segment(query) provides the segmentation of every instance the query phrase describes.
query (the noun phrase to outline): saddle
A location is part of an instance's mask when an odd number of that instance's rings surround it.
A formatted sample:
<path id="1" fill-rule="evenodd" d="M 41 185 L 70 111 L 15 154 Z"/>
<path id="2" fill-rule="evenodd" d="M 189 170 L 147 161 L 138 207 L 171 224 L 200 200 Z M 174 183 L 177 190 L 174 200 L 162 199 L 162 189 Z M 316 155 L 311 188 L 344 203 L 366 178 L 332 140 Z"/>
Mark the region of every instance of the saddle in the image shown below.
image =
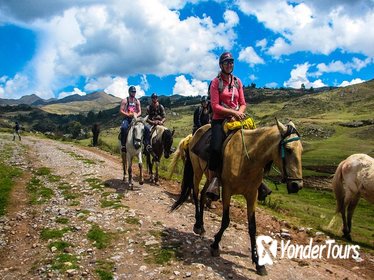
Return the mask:
<path id="1" fill-rule="evenodd" d="M 240 121 L 228 122 L 223 123 L 224 132 L 226 133 L 226 138 L 224 141 L 222 148 L 224 150 L 227 144 L 235 133 L 237 131 L 242 128 L 245 129 L 252 129 L 257 128 L 252 118 L 249 117 L 245 120 L 241 122 Z M 210 151 L 211 131 L 210 127 L 201 137 L 198 141 L 192 148 L 192 152 L 205 161 L 209 160 Z"/>

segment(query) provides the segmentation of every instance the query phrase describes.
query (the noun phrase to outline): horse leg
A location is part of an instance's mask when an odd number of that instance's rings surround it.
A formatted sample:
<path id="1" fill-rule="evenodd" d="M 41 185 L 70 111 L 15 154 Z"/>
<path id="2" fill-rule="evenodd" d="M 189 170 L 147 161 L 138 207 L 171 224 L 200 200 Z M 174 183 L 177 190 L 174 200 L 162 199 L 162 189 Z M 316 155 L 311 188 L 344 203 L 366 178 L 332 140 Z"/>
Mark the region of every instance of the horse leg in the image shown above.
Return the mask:
<path id="1" fill-rule="evenodd" d="M 251 215 L 249 212 L 247 214 L 252 216 L 248 216 L 248 221 L 249 229 L 248 229 L 250 237 L 252 261 L 256 266 L 256 273 L 262 276 L 267 275 L 267 273 L 266 269 L 264 265 L 259 265 L 258 260 L 259 260 L 256 243 L 256 224 L 255 213 L 254 211 Z"/>
<path id="2" fill-rule="evenodd" d="M 133 190 L 132 174 L 132 160 L 129 155 L 127 158 L 128 172 L 128 183 L 130 190 Z"/>
<path id="3" fill-rule="evenodd" d="M 193 229 L 194 233 L 198 234 L 201 236 L 203 236 L 205 232 L 204 225 L 203 216 L 203 212 L 204 208 L 202 207 L 201 206 L 201 197 L 199 201 L 199 185 L 202 178 L 202 172 L 194 172 L 194 185 L 192 194 L 195 207 L 195 223 Z"/>
<path id="4" fill-rule="evenodd" d="M 210 246 L 210 251 L 212 256 L 218 256 L 220 255 L 219 248 L 219 244 L 221 240 L 223 234 L 226 229 L 229 225 L 230 221 L 229 213 L 230 207 L 231 194 L 228 193 L 225 189 L 225 187 L 223 187 L 222 202 L 223 209 L 223 213 L 221 223 L 221 227 L 217 234 L 214 237 L 214 241 Z"/>
<path id="5" fill-rule="evenodd" d="M 154 181 L 155 185 L 157 185 L 158 187 L 159 183 L 159 166 L 160 162 L 157 160 L 156 162 L 155 175 Z"/>
<path id="6" fill-rule="evenodd" d="M 122 152 L 121 153 L 122 162 L 123 170 L 123 180 L 126 184 L 126 176 L 127 162 L 127 158 L 126 153 Z"/>
<path id="7" fill-rule="evenodd" d="M 345 232 L 345 237 L 348 241 L 352 241 L 351 234 L 350 236 L 351 231 L 352 221 L 352 217 L 355 209 L 358 203 L 360 196 L 358 195 L 356 195 L 351 201 L 348 206 L 347 211 L 347 228 L 348 232 L 346 234 Z"/>
<path id="8" fill-rule="evenodd" d="M 143 175 L 142 161 L 141 154 L 138 155 L 139 163 L 138 162 L 139 170 L 139 175 L 140 173 L 139 177 L 140 176 L 139 180 L 139 184 L 142 185 L 144 184 Z"/>

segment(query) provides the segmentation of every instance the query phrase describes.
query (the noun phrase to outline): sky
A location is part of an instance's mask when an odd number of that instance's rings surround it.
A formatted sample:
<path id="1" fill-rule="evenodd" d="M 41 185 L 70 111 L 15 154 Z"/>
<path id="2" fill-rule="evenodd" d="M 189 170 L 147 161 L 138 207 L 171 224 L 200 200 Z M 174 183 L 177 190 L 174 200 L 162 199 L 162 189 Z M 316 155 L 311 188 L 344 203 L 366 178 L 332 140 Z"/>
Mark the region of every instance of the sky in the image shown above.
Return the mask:
<path id="1" fill-rule="evenodd" d="M 179 94 L 185 96 L 206 95 L 209 82 L 219 73 L 218 57 L 225 51 L 231 51 L 235 59 L 234 74 L 241 79 L 244 85 L 254 84 L 258 87 L 278 88 L 283 87 L 300 88 L 303 83 L 306 88 L 329 86 L 341 87 L 373 79 L 374 67 L 374 0 L 307 0 L 303 1 L 261 0 L 208 1 L 203 0 L 42 0 L 0 0 L 0 98 L 17 99 L 25 95 L 35 94 L 44 99 L 59 98 L 74 94 L 86 95 L 96 91 L 103 91 L 121 98 L 127 97 L 130 84 L 136 86 L 138 97 L 150 95 L 154 92 L 160 95 Z"/>

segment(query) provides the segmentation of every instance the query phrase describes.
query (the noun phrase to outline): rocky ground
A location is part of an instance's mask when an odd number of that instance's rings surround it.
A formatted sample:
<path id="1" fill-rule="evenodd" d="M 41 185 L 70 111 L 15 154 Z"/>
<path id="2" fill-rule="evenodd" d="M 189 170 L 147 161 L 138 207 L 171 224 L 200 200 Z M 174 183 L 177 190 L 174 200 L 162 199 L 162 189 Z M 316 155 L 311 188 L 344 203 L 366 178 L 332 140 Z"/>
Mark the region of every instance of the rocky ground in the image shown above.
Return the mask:
<path id="1" fill-rule="evenodd" d="M 23 175 L 19 178 L 13 191 L 7 216 L 0 217 L 0 279 L 113 279 L 218 279 L 374 279 L 374 257 L 362 251 L 359 260 L 346 260 L 336 261 L 325 258 L 315 260 L 285 259 L 276 259 L 274 265 L 267 265 L 268 275 L 263 277 L 257 275 L 250 258 L 247 229 L 244 209 L 233 207 L 232 221 L 221 242 L 221 257 L 210 257 L 209 246 L 220 225 L 219 209 L 208 211 L 205 217 L 206 234 L 203 238 L 192 233 L 194 218 L 192 204 L 186 204 L 173 213 L 168 212 L 178 193 L 178 182 L 161 181 L 161 186 L 135 184 L 134 190 L 130 191 L 122 181 L 122 172 L 119 157 L 111 155 L 94 148 L 86 148 L 49 140 L 24 137 L 21 142 L 14 142 L 4 136 L 0 143 L 0 149 L 11 146 L 14 152 L 8 163 L 23 169 Z M 298 228 L 258 211 L 257 218 L 259 233 L 303 244 L 309 241 L 308 229 Z M 322 244 L 326 237 L 322 235 L 313 238 Z"/>

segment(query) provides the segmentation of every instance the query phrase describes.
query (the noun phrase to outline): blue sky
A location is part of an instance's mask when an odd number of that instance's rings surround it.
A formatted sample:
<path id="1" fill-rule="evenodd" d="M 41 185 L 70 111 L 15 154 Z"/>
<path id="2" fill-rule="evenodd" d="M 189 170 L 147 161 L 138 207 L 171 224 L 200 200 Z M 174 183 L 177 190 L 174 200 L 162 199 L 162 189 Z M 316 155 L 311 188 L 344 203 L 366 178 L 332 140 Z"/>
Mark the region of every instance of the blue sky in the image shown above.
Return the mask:
<path id="1" fill-rule="evenodd" d="M 120 98 L 127 96 L 128 85 L 136 85 L 139 96 L 150 95 L 154 92 L 165 95 L 180 94 L 185 96 L 206 94 L 208 83 L 219 72 L 218 57 L 224 51 L 231 51 L 235 58 L 234 72 L 247 86 L 254 82 L 257 87 L 287 87 L 300 88 L 302 83 L 308 88 L 326 86 L 345 86 L 373 79 L 374 67 L 374 0 L 310 0 L 300 1 L 264 0 L 260 1 L 248 0 L 226 1 L 184 0 L 53 0 L 0 0 L 0 98 L 19 98 L 24 95 L 35 94 L 43 98 L 60 98 L 73 94 L 87 94 L 101 89 Z"/>

